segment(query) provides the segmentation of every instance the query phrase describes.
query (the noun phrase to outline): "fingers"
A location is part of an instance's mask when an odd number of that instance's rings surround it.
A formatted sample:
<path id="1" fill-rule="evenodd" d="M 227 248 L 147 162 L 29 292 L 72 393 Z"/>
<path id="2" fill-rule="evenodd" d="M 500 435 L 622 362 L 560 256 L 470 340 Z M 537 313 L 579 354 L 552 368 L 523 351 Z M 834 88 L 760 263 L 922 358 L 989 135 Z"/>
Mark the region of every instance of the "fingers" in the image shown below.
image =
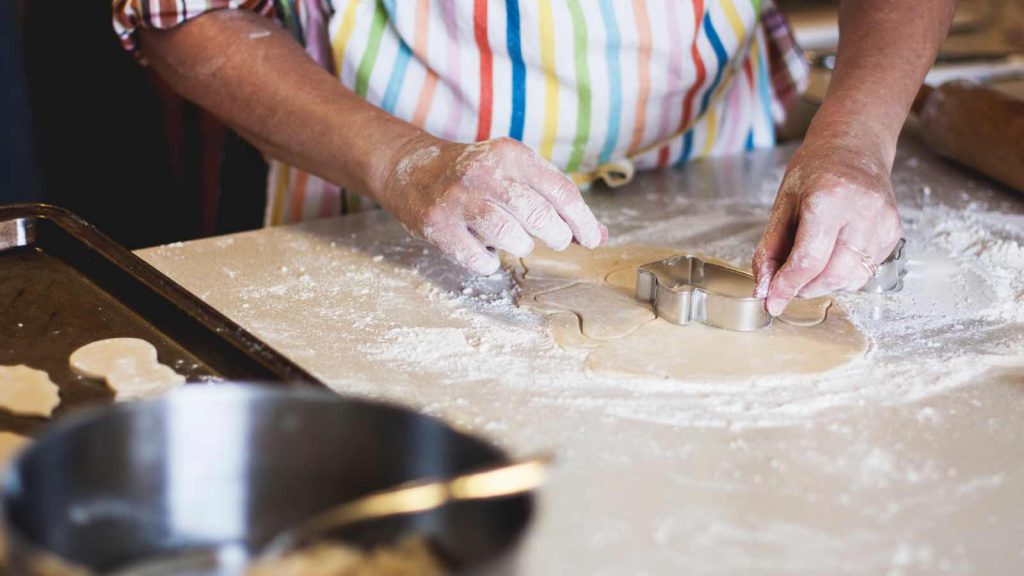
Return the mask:
<path id="1" fill-rule="evenodd" d="M 800 296 L 808 298 L 816 297 L 840 290 L 855 291 L 863 287 L 872 277 L 872 272 L 866 264 L 865 254 L 871 263 L 877 265 L 884 261 L 892 252 L 899 240 L 900 233 L 895 233 L 896 237 L 893 241 L 878 235 L 877 231 L 866 230 L 859 232 L 848 232 L 852 226 L 848 226 L 841 232 L 831 259 L 823 272 L 800 291 Z M 873 232 L 875 242 L 858 239 L 871 237 Z M 854 237 L 858 240 L 848 240 Z"/>
<path id="2" fill-rule="evenodd" d="M 871 151 L 819 144 L 814 146 L 802 146 L 791 160 L 764 236 L 754 256 L 753 267 L 758 282 L 755 295 L 766 298 L 766 307 L 771 314 L 779 315 L 794 296 L 815 297 L 837 290 L 860 288 L 870 278 L 872 266 L 883 261 L 898 241 L 902 228 L 893 195 L 888 164 Z M 837 243 L 840 236 L 850 244 Z"/>
<path id="3" fill-rule="evenodd" d="M 414 233 L 419 233 L 461 264 L 480 274 L 492 274 L 499 268 L 500 263 L 492 248 L 506 251 L 517 256 L 526 256 L 534 247 L 534 237 L 556 250 L 566 249 L 574 238 L 584 247 L 595 248 L 607 239 L 607 229 L 600 225 L 587 205 L 575 184 L 552 165 L 521 143 L 507 138 L 498 139 L 471 145 L 449 144 L 432 157 L 439 159 L 421 165 L 401 185 L 407 193 L 406 201 L 387 207 Z"/>
<path id="4" fill-rule="evenodd" d="M 520 257 L 528 255 L 533 249 L 534 243 L 530 235 L 510 213 L 498 206 L 489 202 L 482 202 L 467 219 L 467 223 L 471 232 L 475 233 L 484 245 L 499 249 Z"/>
<path id="5" fill-rule="evenodd" d="M 522 143 L 508 138 L 499 138 L 471 146 L 459 163 L 459 172 L 462 176 L 461 186 L 480 197 L 492 200 L 510 213 L 526 231 L 554 249 L 559 250 L 566 248 L 574 237 L 583 247 L 594 248 L 601 244 L 607 235 L 585 202 L 577 186 L 553 165 Z"/>
<path id="6" fill-rule="evenodd" d="M 537 193 L 533 188 L 517 182 L 510 183 L 504 193 L 500 196 L 501 204 L 518 222 L 525 231 L 535 237 L 554 250 L 564 250 L 572 240 L 574 234 L 570 227 L 562 218 L 551 203 Z"/>
<path id="7" fill-rule="evenodd" d="M 799 222 L 791 252 L 770 283 L 767 294 L 766 306 L 769 313 L 776 316 L 782 313 L 789 301 L 799 293 L 801 289 L 818 276 L 825 268 L 832 256 L 839 231 L 840 221 L 827 215 L 822 216 L 811 210 L 806 210 Z"/>
<path id="8" fill-rule="evenodd" d="M 755 279 L 755 286 L 754 297 L 759 298 L 766 298 L 769 288 L 771 280 L 773 279 L 781 265 L 780 259 L 766 253 L 760 245 L 755 253 L 753 268 Z"/>
<path id="9" fill-rule="evenodd" d="M 596 248 L 602 244 L 602 233 L 601 226 L 592 212 L 585 202 L 577 186 L 566 176 L 534 153 L 529 152 L 536 156 L 535 163 L 541 167 L 524 182 L 552 205 L 563 221 L 567 224 L 578 243 L 587 248 Z"/>
<path id="10" fill-rule="evenodd" d="M 752 265 L 756 283 L 755 297 L 763 298 L 767 296 L 770 282 L 785 261 L 791 247 L 795 215 L 795 196 L 783 193 L 777 199 L 764 234 L 754 254 Z"/>
<path id="11" fill-rule="evenodd" d="M 871 274 L 862 261 L 862 256 L 841 243 L 837 243 L 825 268 L 820 274 L 800 290 L 799 296 L 806 298 L 813 298 L 825 295 L 840 290 L 848 289 L 857 290 L 867 282 Z"/>
<path id="12" fill-rule="evenodd" d="M 500 261 L 496 254 L 486 249 L 484 245 L 469 231 L 463 223 L 453 222 L 439 226 L 424 228 L 424 238 L 433 244 L 459 264 L 478 274 L 485 275 L 495 274 L 500 266 Z"/>

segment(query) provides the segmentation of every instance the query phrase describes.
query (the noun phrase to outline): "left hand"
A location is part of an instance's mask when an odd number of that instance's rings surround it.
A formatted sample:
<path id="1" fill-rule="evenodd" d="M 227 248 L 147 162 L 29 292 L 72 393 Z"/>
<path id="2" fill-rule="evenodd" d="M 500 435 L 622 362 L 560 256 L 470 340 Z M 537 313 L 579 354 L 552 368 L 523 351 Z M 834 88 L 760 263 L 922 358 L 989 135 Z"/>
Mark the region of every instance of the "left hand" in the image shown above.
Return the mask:
<path id="1" fill-rule="evenodd" d="M 798 296 L 808 298 L 820 296 L 839 290 L 857 290 L 871 278 L 870 264 L 878 265 L 891 253 L 903 233 L 894 198 L 888 164 L 877 156 L 830 140 L 806 140 L 790 162 L 775 202 L 766 231 L 754 255 L 753 268 L 757 282 L 757 297 L 766 297 L 767 311 L 774 316 L 780 315 L 791 299 Z"/>

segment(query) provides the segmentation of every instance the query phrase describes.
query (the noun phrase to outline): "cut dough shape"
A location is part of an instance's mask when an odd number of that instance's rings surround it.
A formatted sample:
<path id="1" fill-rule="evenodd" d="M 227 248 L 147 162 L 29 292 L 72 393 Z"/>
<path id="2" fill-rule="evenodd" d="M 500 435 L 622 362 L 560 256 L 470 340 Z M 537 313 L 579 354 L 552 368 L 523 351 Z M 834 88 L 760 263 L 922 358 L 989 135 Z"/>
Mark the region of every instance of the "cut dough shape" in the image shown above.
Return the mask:
<path id="1" fill-rule="evenodd" d="M 591 339 L 582 334 L 580 317 L 575 313 L 563 310 L 553 313 L 549 313 L 547 317 L 549 328 L 555 341 L 564 349 L 573 350 L 596 348 L 602 344 L 602 340 Z"/>
<path id="2" fill-rule="evenodd" d="M 14 414 L 49 418 L 60 403 L 58 388 L 50 379 L 46 371 L 36 370 L 24 365 L 15 366 L 0 366 L 0 407 Z"/>
<path id="3" fill-rule="evenodd" d="M 810 374 L 824 372 L 841 366 L 866 352 L 867 340 L 839 309 L 828 312 L 833 303 L 829 297 L 794 301 L 783 320 L 757 332 L 743 333 L 711 328 L 698 323 L 682 327 L 654 317 L 649 308 L 635 300 L 636 267 L 683 251 L 639 246 L 596 249 L 590 258 L 580 254 L 584 249 L 574 246 L 559 254 L 539 248 L 539 265 L 531 255 L 522 259 L 512 273 L 520 289 L 517 305 L 549 314 L 549 324 L 555 341 L 566 350 L 587 350 L 586 368 L 598 372 L 629 376 L 650 376 L 679 379 L 734 379 L 783 374 Z M 648 314 L 646 322 L 634 312 L 638 307 Z M 570 264 L 558 265 L 559 257 L 564 257 Z"/>
<path id="4" fill-rule="evenodd" d="M 834 315 L 829 321 L 814 327 L 796 327 L 777 322 L 767 328 L 753 332 L 737 332 L 713 328 L 698 323 L 680 326 L 660 320 L 647 324 L 630 334 L 593 350 L 586 360 L 586 366 L 593 371 L 631 375 L 648 375 L 665 378 L 686 379 L 735 379 L 769 375 L 822 373 L 842 365 L 862 354 L 866 348 L 866 341 L 851 323 Z"/>
<path id="5" fill-rule="evenodd" d="M 94 342 L 79 348 L 69 357 L 69 363 L 74 371 L 86 377 L 105 380 L 107 384 L 115 393 L 115 400 L 134 400 L 155 397 L 185 382 L 185 377 L 177 373 L 169 367 L 159 363 L 156 348 L 147 341 L 135 338 L 114 338 Z"/>
<path id="6" fill-rule="evenodd" d="M 807 327 L 818 325 L 825 321 L 833 300 L 827 296 L 810 299 L 794 298 L 780 316 L 777 319 L 792 326 Z M 615 269 L 607 275 L 605 281 L 606 283 L 624 289 L 635 295 L 637 275 L 637 266 Z M 715 259 L 701 256 L 704 261 L 733 266 L 725 262 Z"/>
<path id="7" fill-rule="evenodd" d="M 163 364 L 138 361 L 121 361 L 106 377 L 106 381 L 109 387 L 114 390 L 116 399 L 121 400 L 135 400 L 155 397 L 185 382 L 185 377 Z"/>
<path id="8" fill-rule="evenodd" d="M 114 370 L 116 364 L 126 359 L 131 359 L 147 363 L 156 363 L 158 357 L 156 348 L 147 341 L 136 338 L 114 338 L 92 342 L 77 349 L 69 358 L 71 368 L 77 373 L 88 378 L 97 379 L 103 379 Z"/>
<path id="9" fill-rule="evenodd" d="M 777 319 L 786 324 L 798 327 L 807 327 L 816 326 L 824 322 L 833 303 L 830 297 L 824 296 L 810 299 L 796 298 L 791 301 Z"/>
<path id="10" fill-rule="evenodd" d="M 613 286 L 635 293 L 638 272 L 636 267 L 629 267 L 627 268 L 622 268 L 613 271 L 606 276 L 605 282 Z"/>
<path id="11" fill-rule="evenodd" d="M 610 247 L 592 250 L 574 244 L 559 252 L 539 244 L 528 256 L 521 259 L 525 272 L 524 277 L 530 279 L 567 280 L 571 282 L 603 282 L 608 274 L 616 269 L 631 268 L 635 270 L 637 266 L 675 255 L 676 251 L 668 249 L 629 246 L 623 247 Z"/>
<path id="12" fill-rule="evenodd" d="M 579 314 L 582 334 L 589 338 L 607 340 L 623 337 L 631 333 L 644 324 L 654 319 L 655 315 L 651 308 L 640 303 L 630 294 L 596 283 L 584 282 L 541 294 L 535 298 L 539 302 Z"/>

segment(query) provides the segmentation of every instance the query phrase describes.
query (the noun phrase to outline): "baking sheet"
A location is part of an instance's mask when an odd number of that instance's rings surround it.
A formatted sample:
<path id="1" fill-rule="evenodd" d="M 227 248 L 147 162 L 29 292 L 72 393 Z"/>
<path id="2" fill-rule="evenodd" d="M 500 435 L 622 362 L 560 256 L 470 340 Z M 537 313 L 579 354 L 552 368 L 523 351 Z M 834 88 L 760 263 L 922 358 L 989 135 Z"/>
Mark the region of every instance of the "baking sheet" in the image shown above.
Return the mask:
<path id="1" fill-rule="evenodd" d="M 61 403 L 54 415 L 56 419 L 83 406 L 113 402 L 113 395 L 103 382 L 77 376 L 68 365 L 68 356 L 79 347 L 104 338 L 133 337 L 147 340 L 157 348 L 159 360 L 185 376 L 190 384 L 220 380 L 267 380 L 319 384 L 312 376 L 79 218 L 62 209 L 43 205 L 0 206 L 0 365 L 27 365 L 47 372 L 60 389 Z M 0 429 L 29 435 L 38 431 L 49 419 L 22 416 L 0 411 Z"/>

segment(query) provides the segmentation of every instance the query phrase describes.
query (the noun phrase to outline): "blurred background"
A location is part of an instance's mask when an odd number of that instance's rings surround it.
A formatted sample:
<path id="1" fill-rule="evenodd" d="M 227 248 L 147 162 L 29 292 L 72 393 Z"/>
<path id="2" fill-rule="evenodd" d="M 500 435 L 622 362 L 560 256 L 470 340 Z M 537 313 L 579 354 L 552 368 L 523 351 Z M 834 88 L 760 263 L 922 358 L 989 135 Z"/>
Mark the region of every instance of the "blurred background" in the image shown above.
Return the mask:
<path id="1" fill-rule="evenodd" d="M 176 96 L 151 72 L 123 50 L 112 29 L 110 0 L 78 0 L 54 3 L 37 0 L 0 0 L 0 126 L 9 128 L 0 129 L 0 202 L 43 201 L 67 207 L 121 242 L 135 248 L 262 226 L 266 168 L 259 153 L 225 129 L 215 118 Z"/>
<path id="2" fill-rule="evenodd" d="M 70 208 L 130 248 L 140 247 L 259 227 L 265 201 L 265 167 L 260 154 L 223 127 L 216 119 L 174 95 L 160 80 L 123 51 L 110 26 L 110 0 L 77 0 L 59 3 L 27 0 L 0 0 L 0 175 L 0 202 L 44 201 Z M 961 0 L 953 33 L 947 41 L 933 80 L 964 76 L 986 79 L 1024 96 L 1024 0 Z M 779 0 L 816 70 L 803 104 L 784 134 L 791 139 L 800 136 L 828 82 L 828 65 L 838 37 L 835 0 Z"/>

